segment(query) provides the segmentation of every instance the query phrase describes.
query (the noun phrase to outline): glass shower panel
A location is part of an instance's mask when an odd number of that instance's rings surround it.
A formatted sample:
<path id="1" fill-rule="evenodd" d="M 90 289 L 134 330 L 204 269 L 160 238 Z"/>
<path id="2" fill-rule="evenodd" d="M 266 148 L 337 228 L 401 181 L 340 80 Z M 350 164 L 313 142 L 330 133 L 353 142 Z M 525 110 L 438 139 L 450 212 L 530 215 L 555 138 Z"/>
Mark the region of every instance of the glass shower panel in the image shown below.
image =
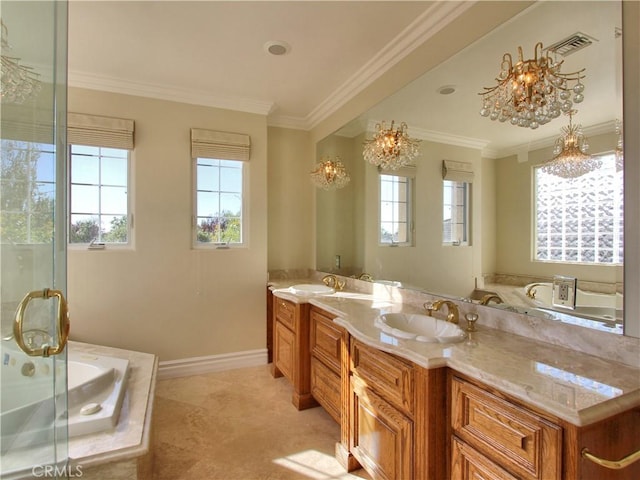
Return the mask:
<path id="1" fill-rule="evenodd" d="M 0 131 L 0 331 L 0 426 L 0 478 L 25 477 L 66 478 L 67 457 L 66 349 L 58 355 L 30 355 L 24 352 L 57 346 L 60 325 L 57 318 L 58 298 L 33 299 L 25 308 L 21 335 L 14 334 L 17 308 L 29 292 L 59 291 L 64 294 L 66 287 L 65 185 L 66 181 L 66 98 L 67 6 L 63 1 L 30 2 L 19 1 L 0 1 L 0 17 L 2 21 Z M 22 348 L 17 342 L 21 338 Z"/>

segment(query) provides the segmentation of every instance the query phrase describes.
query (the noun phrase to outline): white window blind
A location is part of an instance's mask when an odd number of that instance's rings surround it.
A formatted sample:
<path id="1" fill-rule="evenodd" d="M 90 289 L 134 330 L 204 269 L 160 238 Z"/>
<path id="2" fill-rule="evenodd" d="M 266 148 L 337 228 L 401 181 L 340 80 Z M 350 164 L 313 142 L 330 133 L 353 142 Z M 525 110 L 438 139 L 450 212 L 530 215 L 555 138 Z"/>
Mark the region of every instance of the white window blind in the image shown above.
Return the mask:
<path id="1" fill-rule="evenodd" d="M 100 147 L 132 150 L 134 146 L 134 120 L 100 116 L 85 114 L 74 113 L 68 112 L 67 140 L 69 144 L 78 145 L 96 146 Z"/>
<path id="2" fill-rule="evenodd" d="M 456 182 L 461 182 L 472 183 L 474 175 L 473 167 L 472 163 L 447 160 L 443 160 L 442 169 L 443 179 Z"/>
<path id="3" fill-rule="evenodd" d="M 191 150 L 192 158 L 206 158 L 224 160 L 250 161 L 250 135 L 235 133 L 192 128 L 191 131 Z"/>

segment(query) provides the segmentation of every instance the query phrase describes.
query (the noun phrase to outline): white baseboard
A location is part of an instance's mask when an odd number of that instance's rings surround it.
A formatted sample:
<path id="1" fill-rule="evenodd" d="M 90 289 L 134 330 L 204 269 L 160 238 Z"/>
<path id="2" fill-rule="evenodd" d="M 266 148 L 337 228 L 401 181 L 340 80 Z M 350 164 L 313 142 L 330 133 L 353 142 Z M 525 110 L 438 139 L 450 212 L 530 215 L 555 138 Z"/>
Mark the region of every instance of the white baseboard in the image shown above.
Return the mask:
<path id="1" fill-rule="evenodd" d="M 267 365 L 267 349 L 258 349 L 225 354 L 187 358 L 183 359 L 159 362 L 158 375 L 158 380 L 209 373 L 239 368 L 263 365 Z"/>

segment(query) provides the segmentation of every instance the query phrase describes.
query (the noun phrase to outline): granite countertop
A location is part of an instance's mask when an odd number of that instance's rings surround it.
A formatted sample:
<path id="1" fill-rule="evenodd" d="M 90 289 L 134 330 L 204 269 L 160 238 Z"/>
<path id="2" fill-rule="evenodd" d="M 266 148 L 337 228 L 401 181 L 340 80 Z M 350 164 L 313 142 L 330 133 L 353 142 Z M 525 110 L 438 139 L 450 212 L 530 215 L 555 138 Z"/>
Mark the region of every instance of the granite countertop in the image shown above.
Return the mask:
<path id="1" fill-rule="evenodd" d="M 485 326 L 478 322 L 476 332 L 469 334 L 465 341 L 451 344 L 429 343 L 400 339 L 385 334 L 373 324 L 379 314 L 392 312 L 425 313 L 414 305 L 401 303 L 395 299 L 372 294 L 344 291 L 322 296 L 297 296 L 287 288 L 297 283 L 311 283 L 316 279 L 302 279 L 280 280 L 271 283 L 274 295 L 297 303 L 309 303 L 336 315 L 334 322 L 344 327 L 351 335 L 366 344 L 409 360 L 425 368 L 449 367 L 578 426 L 588 425 L 636 406 L 640 406 L 640 369 L 570 349 Z"/>

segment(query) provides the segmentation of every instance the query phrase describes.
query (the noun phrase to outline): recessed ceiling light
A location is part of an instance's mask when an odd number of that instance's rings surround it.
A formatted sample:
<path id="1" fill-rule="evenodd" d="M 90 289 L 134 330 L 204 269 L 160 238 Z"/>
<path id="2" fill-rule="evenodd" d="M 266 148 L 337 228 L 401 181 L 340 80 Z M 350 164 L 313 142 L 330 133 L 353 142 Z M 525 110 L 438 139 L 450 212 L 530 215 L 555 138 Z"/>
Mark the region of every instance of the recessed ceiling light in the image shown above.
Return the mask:
<path id="1" fill-rule="evenodd" d="M 279 56 L 287 54 L 291 49 L 290 45 L 285 42 L 281 41 L 269 41 L 264 44 L 264 50 L 272 55 Z"/>
<path id="2" fill-rule="evenodd" d="M 444 85 L 446 86 L 442 86 L 436 91 L 442 95 L 449 95 L 455 92 L 456 90 L 455 86 L 451 85 Z"/>

